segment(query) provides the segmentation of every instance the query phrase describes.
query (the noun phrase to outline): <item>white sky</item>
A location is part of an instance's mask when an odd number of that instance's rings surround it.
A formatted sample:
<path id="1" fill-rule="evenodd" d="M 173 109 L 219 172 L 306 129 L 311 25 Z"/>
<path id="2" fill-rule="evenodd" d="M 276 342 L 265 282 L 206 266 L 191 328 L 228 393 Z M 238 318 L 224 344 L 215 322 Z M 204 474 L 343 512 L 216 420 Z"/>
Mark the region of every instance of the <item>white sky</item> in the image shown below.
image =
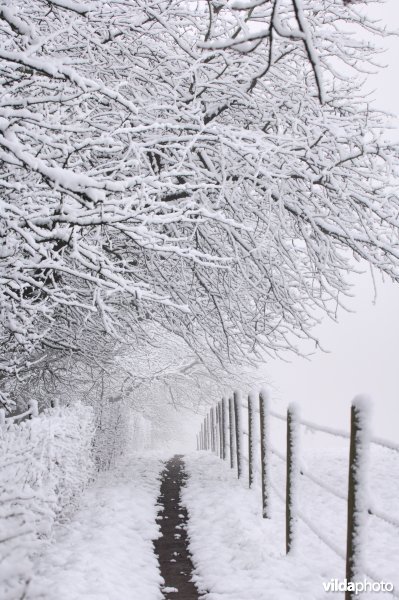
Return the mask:
<path id="1" fill-rule="evenodd" d="M 329 355 L 319 352 L 309 360 L 295 358 L 288 364 L 277 360 L 268 363 L 264 368 L 265 379 L 274 386 L 274 396 L 281 400 L 282 405 L 292 401 L 300 403 L 303 418 L 349 430 L 349 414 L 351 399 L 358 393 L 368 392 L 373 400 L 373 434 L 399 441 L 399 285 L 379 281 L 377 303 L 373 305 L 374 293 L 370 276 L 366 275 L 354 278 L 354 298 L 346 304 L 357 313 L 353 314 L 341 312 L 338 324 L 326 320 L 317 331 L 323 345 L 330 350 Z M 378 74 L 369 78 L 370 89 L 375 89 L 376 105 L 399 116 L 399 38 L 390 37 L 386 42 L 387 52 L 379 60 L 388 66 Z M 386 5 L 380 5 L 371 10 L 390 27 L 399 29 L 399 0 L 388 0 Z M 399 140 L 399 130 L 392 135 Z"/>

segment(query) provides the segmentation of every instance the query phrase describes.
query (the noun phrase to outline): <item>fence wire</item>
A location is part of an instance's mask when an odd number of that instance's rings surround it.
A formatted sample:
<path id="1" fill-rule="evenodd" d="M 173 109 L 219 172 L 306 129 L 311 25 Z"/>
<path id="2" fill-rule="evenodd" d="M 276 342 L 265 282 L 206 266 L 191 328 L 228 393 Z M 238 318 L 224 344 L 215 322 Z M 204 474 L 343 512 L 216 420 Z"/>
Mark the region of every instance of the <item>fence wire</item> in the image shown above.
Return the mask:
<path id="1" fill-rule="evenodd" d="M 343 560 L 347 560 L 346 554 L 320 531 L 302 510 L 296 508 L 295 514 L 321 542 Z M 348 495 L 337 490 L 317 477 L 307 468 L 299 464 L 298 474 L 307 479 L 330 495 L 343 501 L 348 501 Z M 349 440 L 352 434 L 346 431 L 322 425 L 303 419 L 296 419 L 298 425 L 313 431 Z M 399 528 L 399 519 L 388 514 L 371 504 L 367 510 L 369 515 L 384 522 L 392 527 Z M 395 452 L 399 452 L 399 445 L 388 440 L 378 437 L 371 437 L 370 442 L 374 445 Z M 246 462 L 250 468 L 260 476 L 259 462 L 255 461 L 249 466 L 249 458 L 244 455 L 241 448 L 235 460 Z M 281 452 L 271 445 L 269 440 L 268 445 L 269 451 L 281 461 L 287 464 L 287 457 Z M 237 449 L 228 443 L 228 427 L 223 432 L 223 437 L 225 441 L 225 450 L 229 449 L 230 456 L 236 453 Z M 287 424 L 287 416 L 269 409 L 267 415 Z M 286 504 L 286 499 L 275 484 L 268 478 L 270 487 L 281 501 Z M 377 582 L 381 580 L 371 569 L 363 570 L 364 575 L 372 581 Z M 249 443 L 251 431 L 243 429 L 241 424 L 240 436 L 247 436 Z M 388 594 L 399 599 L 399 593 L 394 590 Z M 260 410 L 252 405 L 253 414 L 260 415 Z M 248 410 L 248 405 L 240 402 L 238 407 Z M 260 445 L 260 441 L 257 437 L 250 442 Z M 216 427 L 216 435 L 220 435 Z"/>

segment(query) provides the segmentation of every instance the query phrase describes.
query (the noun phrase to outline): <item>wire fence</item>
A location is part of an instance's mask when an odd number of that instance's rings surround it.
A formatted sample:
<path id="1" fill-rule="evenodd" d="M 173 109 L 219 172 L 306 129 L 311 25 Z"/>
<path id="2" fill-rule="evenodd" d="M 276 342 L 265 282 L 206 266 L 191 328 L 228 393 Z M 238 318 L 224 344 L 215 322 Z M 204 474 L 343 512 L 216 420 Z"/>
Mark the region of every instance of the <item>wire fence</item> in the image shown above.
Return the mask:
<path id="1" fill-rule="evenodd" d="M 299 519 L 332 551 L 346 562 L 346 581 L 353 584 L 361 574 L 378 583 L 378 575 L 360 565 L 360 552 L 364 515 L 369 515 L 399 529 L 399 520 L 367 502 L 363 487 L 366 465 L 365 457 L 370 445 L 378 446 L 390 452 L 399 452 L 399 445 L 387 440 L 370 436 L 368 431 L 367 404 L 362 397 L 355 398 L 351 407 L 351 423 L 349 432 L 317 424 L 300 418 L 294 405 L 289 406 L 285 415 L 271 410 L 268 392 L 262 392 L 256 397 L 250 394 L 246 403 L 242 403 L 240 392 L 235 392 L 228 400 L 224 399 L 211 409 L 204 419 L 197 437 L 197 450 L 211 450 L 223 460 L 229 461 L 231 469 L 235 469 L 240 480 L 248 473 L 248 486 L 253 488 L 255 472 L 259 473 L 261 482 L 263 518 L 271 518 L 270 506 L 271 490 L 285 505 L 285 527 L 286 553 L 290 554 L 295 542 L 295 520 Z M 340 491 L 322 480 L 300 463 L 298 440 L 300 428 L 347 439 L 349 443 L 348 480 L 346 493 Z M 297 490 L 296 481 L 298 477 L 307 479 L 332 496 L 347 504 L 346 551 L 333 543 L 297 506 Z M 286 453 L 279 451 L 271 444 L 270 431 L 273 419 L 283 422 L 286 433 Z M 275 456 L 285 464 L 285 496 L 271 479 L 271 455 Z M 344 600 L 355 600 L 356 592 L 348 584 Z M 248 419 L 245 429 L 242 414 L 243 409 L 247 411 Z M 399 599 L 399 592 L 393 589 L 389 593 Z M 260 470 L 256 468 L 260 454 Z M 243 452 L 245 446 L 247 457 Z"/>
<path id="2" fill-rule="evenodd" d="M 28 401 L 28 409 L 20 413 L 14 414 L 7 416 L 5 408 L 0 408 L 0 426 L 14 424 L 18 424 L 28 419 L 31 419 L 38 416 L 42 409 L 39 408 L 38 400 L 32 399 Z M 58 400 L 52 399 L 50 407 L 53 408 L 58 408 L 59 404 Z"/>

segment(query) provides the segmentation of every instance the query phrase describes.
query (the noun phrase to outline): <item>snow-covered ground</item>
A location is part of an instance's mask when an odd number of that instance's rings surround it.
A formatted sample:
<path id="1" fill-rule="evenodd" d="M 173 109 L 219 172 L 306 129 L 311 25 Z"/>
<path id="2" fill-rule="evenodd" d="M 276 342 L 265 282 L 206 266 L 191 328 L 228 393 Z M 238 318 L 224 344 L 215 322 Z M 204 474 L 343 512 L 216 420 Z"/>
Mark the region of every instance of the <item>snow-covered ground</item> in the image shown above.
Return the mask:
<path id="1" fill-rule="evenodd" d="M 84 493 L 80 507 L 69 522 L 58 526 L 55 540 L 37 562 L 26 600 L 161 600 L 163 596 L 160 589 L 162 582 L 152 542 L 160 533 L 156 523 L 157 503 L 160 484 L 159 474 L 164 464 L 159 456 L 149 453 L 141 455 L 133 453 L 121 459 L 114 469 L 101 474 L 94 484 Z"/>
<path id="2" fill-rule="evenodd" d="M 257 484 L 253 490 L 247 490 L 247 479 L 238 481 L 229 464 L 208 453 L 198 452 L 187 457 L 186 464 L 190 476 L 182 498 L 189 511 L 188 528 L 197 584 L 207 600 L 314 600 L 329 597 L 322 584 L 334 579 L 343 580 L 345 576 L 345 554 L 346 502 L 340 495 L 345 496 L 347 483 L 347 449 L 325 451 L 312 449 L 302 462 L 311 474 L 319 478 L 335 492 L 335 497 L 302 475 L 298 488 L 298 508 L 304 520 L 299 520 L 297 527 L 297 543 L 293 555 L 285 556 L 285 517 L 284 508 L 285 462 L 273 455 L 271 473 L 273 487 L 271 520 L 262 519 L 260 489 Z M 367 572 L 381 581 L 393 583 L 399 593 L 399 574 L 397 568 L 399 549 L 398 529 L 370 515 L 365 540 L 365 564 Z M 399 508 L 397 501 L 399 494 L 399 455 L 377 449 L 372 454 L 370 471 L 371 505 L 399 522 Z M 367 592 L 361 596 L 362 600 L 392 598 L 391 594 Z M 343 598 L 345 594 L 337 592 L 332 597 Z M 321 533 L 322 541 L 315 532 Z"/>
<path id="3" fill-rule="evenodd" d="M 189 479 L 183 491 L 183 501 L 189 512 L 188 531 L 194 567 L 194 580 L 206 600 L 320 600 L 329 597 L 323 586 L 333 580 L 343 581 L 345 574 L 346 519 L 346 499 L 348 454 L 345 443 L 341 447 L 326 449 L 300 447 L 302 474 L 297 485 L 299 514 L 294 551 L 287 557 L 285 553 L 285 515 L 284 508 L 285 466 L 284 457 L 274 453 L 271 462 L 271 519 L 262 519 L 259 473 L 253 489 L 248 490 L 246 468 L 239 482 L 228 464 L 210 453 L 196 452 L 184 457 Z M 160 535 L 156 519 L 161 474 L 166 456 L 162 453 L 133 451 L 118 460 L 115 467 L 101 474 L 84 492 L 77 509 L 68 520 L 55 526 L 53 539 L 42 544 L 24 600 L 162 600 L 162 579 L 152 541 Z M 399 518 L 399 454 L 374 447 L 369 465 L 369 507 L 383 519 L 369 515 L 364 541 L 364 560 L 365 574 L 395 586 L 395 596 L 383 593 L 363 593 L 362 600 L 399 597 L 399 575 L 397 569 Z M 343 599 L 343 593 L 339 592 L 334 597 Z"/>

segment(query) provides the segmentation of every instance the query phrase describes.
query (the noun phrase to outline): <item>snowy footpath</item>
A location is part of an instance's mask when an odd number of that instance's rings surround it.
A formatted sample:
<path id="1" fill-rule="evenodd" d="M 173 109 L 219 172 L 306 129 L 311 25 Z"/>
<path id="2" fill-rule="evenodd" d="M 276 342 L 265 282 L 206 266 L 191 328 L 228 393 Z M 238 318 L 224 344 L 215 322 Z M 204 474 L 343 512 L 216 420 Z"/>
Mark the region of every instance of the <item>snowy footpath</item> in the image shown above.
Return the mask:
<path id="1" fill-rule="evenodd" d="M 324 586 L 333 580 L 344 580 L 345 558 L 347 452 L 313 451 L 303 463 L 314 478 L 323 479 L 324 489 L 303 476 L 298 483 L 298 518 L 295 548 L 289 556 L 285 556 L 284 461 L 273 455 L 272 474 L 271 519 L 262 519 L 259 479 L 252 489 L 248 490 L 246 475 L 239 482 L 227 463 L 206 452 L 197 452 L 184 457 L 183 462 L 177 456 L 165 466 L 165 458 L 150 453 L 129 455 L 115 468 L 101 475 L 85 493 L 80 507 L 70 521 L 56 528 L 56 538 L 36 562 L 35 575 L 30 583 L 25 600 L 155 600 L 196 597 L 196 590 L 189 588 L 191 561 L 175 560 L 184 549 L 181 543 L 185 529 L 194 569 L 192 578 L 203 600 L 324 600 L 331 596 Z M 399 578 L 396 558 L 399 554 L 398 529 L 391 524 L 399 523 L 399 480 L 392 475 L 398 472 L 399 456 L 378 452 L 371 459 L 371 508 L 379 510 L 383 519 L 370 516 L 364 540 L 364 562 L 368 576 L 395 584 L 395 594 L 367 592 L 361 595 L 362 600 L 388 600 L 399 597 Z M 161 535 L 158 523 L 162 523 L 163 539 L 156 543 L 165 580 L 161 575 L 158 558 L 154 551 L 154 541 Z M 332 597 L 343 600 L 343 592 L 334 592 Z M 182 571 L 187 580 L 175 584 Z M 188 522 L 181 507 L 187 507 Z M 189 476 L 184 482 L 183 471 Z"/>
<path id="2" fill-rule="evenodd" d="M 85 492 L 80 508 L 69 522 L 58 526 L 55 540 L 35 564 L 35 575 L 30 584 L 26 600 L 161 600 L 163 596 L 160 589 L 163 582 L 153 548 L 153 540 L 159 536 L 159 528 L 156 523 L 157 503 L 160 486 L 160 473 L 164 462 L 152 454 L 140 456 L 134 454 L 123 459 L 116 468 L 101 474 L 94 484 Z"/>

